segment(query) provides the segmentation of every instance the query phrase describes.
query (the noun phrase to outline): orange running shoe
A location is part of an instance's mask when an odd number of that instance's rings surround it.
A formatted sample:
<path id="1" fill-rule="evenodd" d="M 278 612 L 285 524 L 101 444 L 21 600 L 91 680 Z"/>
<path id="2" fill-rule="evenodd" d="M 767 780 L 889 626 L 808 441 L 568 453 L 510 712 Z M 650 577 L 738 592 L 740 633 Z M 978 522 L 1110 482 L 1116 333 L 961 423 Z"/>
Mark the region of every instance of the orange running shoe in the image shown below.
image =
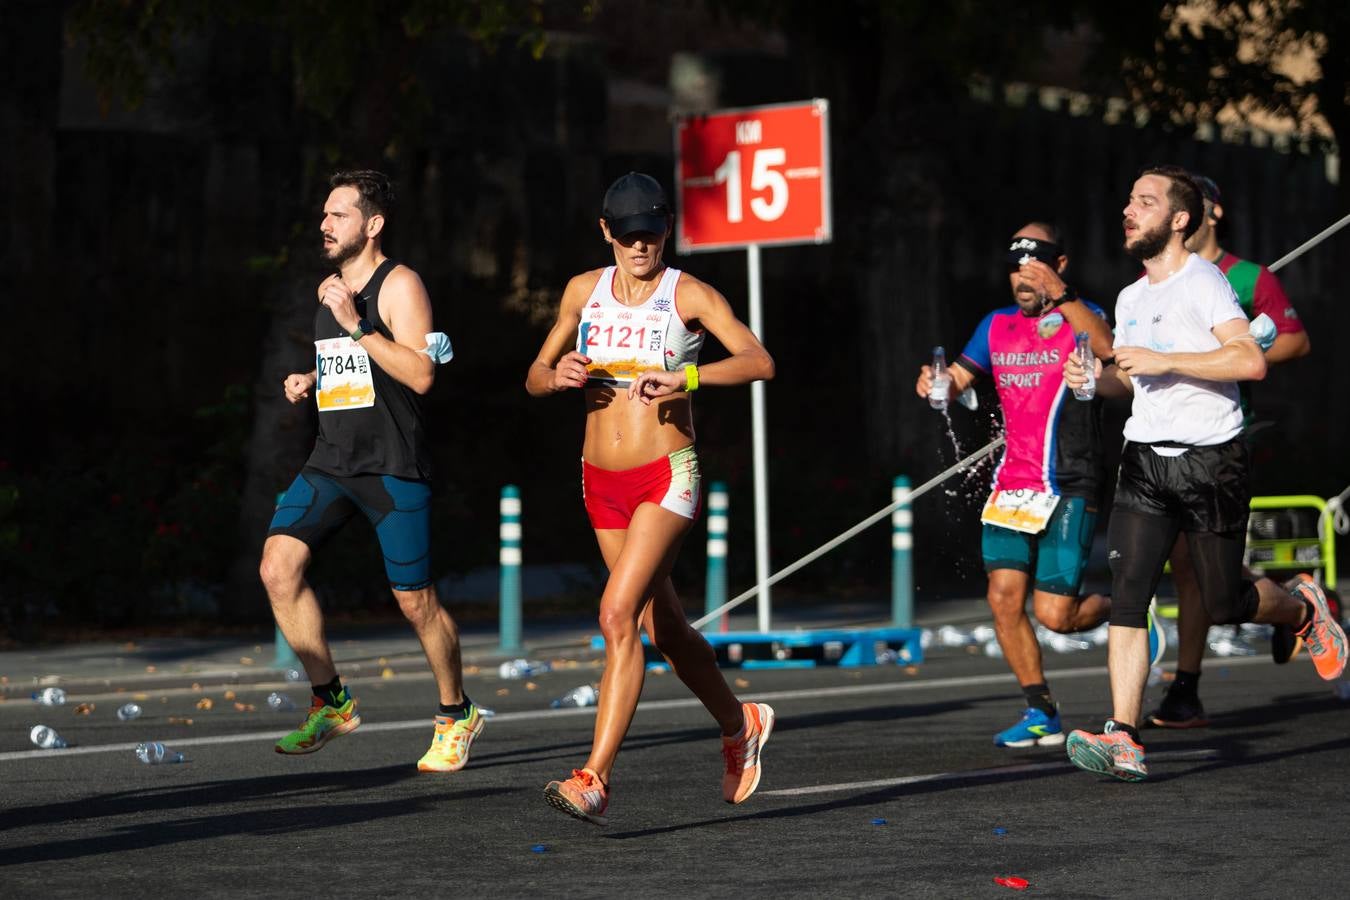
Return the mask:
<path id="1" fill-rule="evenodd" d="M 740 734 L 735 737 L 724 737 L 722 750 L 726 765 L 722 786 L 724 801 L 737 805 L 747 799 L 756 789 L 761 777 L 760 754 L 773 729 L 775 718 L 773 709 L 765 703 L 743 703 L 744 725 Z"/>
<path id="2" fill-rule="evenodd" d="M 1296 587 L 1292 594 L 1312 603 L 1313 611 L 1308 621 L 1296 634 L 1302 639 L 1321 678 L 1325 680 L 1335 680 L 1343 673 L 1347 660 L 1347 648 L 1346 635 L 1330 611 L 1326 597 L 1321 588 L 1312 582 L 1303 582 Z"/>
<path id="3" fill-rule="evenodd" d="M 1078 768 L 1098 774 L 1108 775 L 1126 781 L 1142 781 L 1148 774 L 1143 747 L 1135 742 L 1126 731 L 1115 729 L 1113 721 L 1108 721 L 1103 733 L 1095 734 L 1077 729 L 1069 735 L 1066 746 L 1069 759 Z"/>
<path id="4" fill-rule="evenodd" d="M 552 781 L 545 787 L 544 794 L 548 803 L 571 816 L 600 825 L 607 825 L 607 818 L 604 814 L 608 804 L 608 788 L 594 771 L 584 768 L 571 771 L 571 777 L 562 782 Z"/>

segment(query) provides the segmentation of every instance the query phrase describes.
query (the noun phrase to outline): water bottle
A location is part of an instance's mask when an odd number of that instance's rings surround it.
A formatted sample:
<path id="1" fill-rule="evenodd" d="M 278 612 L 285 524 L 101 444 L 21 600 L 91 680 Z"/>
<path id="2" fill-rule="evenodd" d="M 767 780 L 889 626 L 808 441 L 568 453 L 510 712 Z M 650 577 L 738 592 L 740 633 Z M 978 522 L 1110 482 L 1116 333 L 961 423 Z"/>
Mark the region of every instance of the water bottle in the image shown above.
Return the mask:
<path id="1" fill-rule="evenodd" d="M 267 696 L 266 701 L 269 708 L 274 711 L 279 712 L 289 711 L 295 708 L 294 704 L 287 695 L 276 692 L 272 692 Z"/>
<path id="2" fill-rule="evenodd" d="M 593 685 L 585 684 L 571 690 L 559 698 L 551 702 L 551 708 L 578 707 L 586 707 L 594 705 L 597 701 L 598 695 Z"/>
<path id="3" fill-rule="evenodd" d="M 550 671 L 550 665 L 546 662 L 533 661 L 521 658 L 500 663 L 499 670 L 499 676 L 503 679 L 515 679 L 532 676 Z"/>
<path id="4" fill-rule="evenodd" d="M 1089 333 L 1080 331 L 1076 336 L 1076 349 L 1083 368 L 1086 381 L 1082 386 L 1074 388 L 1073 392 L 1076 399 L 1083 400 L 1090 400 L 1094 398 L 1096 383 L 1094 358 L 1091 347 Z"/>
<path id="5" fill-rule="evenodd" d="M 133 720 L 139 717 L 143 711 L 141 707 L 135 703 L 127 703 L 119 708 L 116 712 L 116 715 L 119 720 L 124 722 Z"/>
<path id="6" fill-rule="evenodd" d="M 183 753 L 166 748 L 162 742 L 147 742 L 139 744 L 135 750 L 136 755 L 140 762 L 149 765 L 167 764 L 184 762 L 185 758 Z"/>
<path id="7" fill-rule="evenodd" d="M 938 345 L 933 351 L 931 371 L 932 375 L 932 382 L 929 393 L 929 399 L 930 407 L 936 410 L 945 412 L 948 406 L 951 381 L 951 376 L 947 369 L 944 348 Z"/>
<path id="8" fill-rule="evenodd" d="M 36 746 L 42 749 L 61 749 L 69 746 L 67 742 L 52 728 L 40 724 L 34 726 L 30 733 L 30 739 Z"/>
<path id="9" fill-rule="evenodd" d="M 49 687 L 37 692 L 32 693 L 33 700 L 40 705 L 49 706 L 56 706 L 63 705 L 66 701 L 66 693 L 63 689 L 56 687 Z"/>
<path id="10" fill-rule="evenodd" d="M 293 669 L 287 669 L 284 676 L 287 682 L 299 682 L 303 676 L 299 670 Z"/>

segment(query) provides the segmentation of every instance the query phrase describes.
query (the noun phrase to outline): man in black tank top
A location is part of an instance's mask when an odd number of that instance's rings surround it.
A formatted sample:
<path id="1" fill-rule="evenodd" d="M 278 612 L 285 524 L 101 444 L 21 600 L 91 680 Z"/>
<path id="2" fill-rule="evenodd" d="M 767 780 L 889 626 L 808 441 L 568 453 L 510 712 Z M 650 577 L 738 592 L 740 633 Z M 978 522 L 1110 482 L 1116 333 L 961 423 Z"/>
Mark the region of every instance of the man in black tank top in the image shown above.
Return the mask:
<path id="1" fill-rule="evenodd" d="M 382 230 L 392 197 L 388 179 L 378 172 L 360 171 L 334 174 L 321 225 L 325 258 L 340 270 L 321 283 L 315 319 L 315 366 L 310 372 L 289 374 L 282 387 L 291 404 L 315 400 L 319 413 L 318 437 L 311 456 L 282 499 L 269 528 L 260 570 L 277 624 L 306 669 L 315 693 L 307 720 L 275 745 L 280 754 L 310 753 L 361 724 L 356 701 L 340 681 L 324 634 L 321 608 L 304 575 L 315 549 L 359 511 L 374 525 L 392 592 L 419 637 L 436 680 L 440 702 L 432 747 L 417 765 L 420 771 L 456 771 L 467 763 L 470 745 L 483 728 L 484 718 L 463 692 L 460 650 L 455 623 L 438 599 L 430 571 L 430 460 L 420 399 L 433 385 L 436 362 L 449 359 L 448 339 L 433 333 L 430 298 L 415 272 L 386 258 L 381 250 Z"/>

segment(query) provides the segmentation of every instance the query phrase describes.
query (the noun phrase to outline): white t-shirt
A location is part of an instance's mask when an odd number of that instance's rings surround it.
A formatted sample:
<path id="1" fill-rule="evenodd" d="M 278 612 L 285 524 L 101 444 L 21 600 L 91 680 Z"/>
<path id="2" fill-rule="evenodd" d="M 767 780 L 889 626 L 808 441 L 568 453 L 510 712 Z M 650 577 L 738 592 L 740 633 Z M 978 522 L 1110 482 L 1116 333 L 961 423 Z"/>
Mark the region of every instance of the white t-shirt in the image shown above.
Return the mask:
<path id="1" fill-rule="evenodd" d="M 1165 353 L 1208 352 L 1221 347 L 1211 329 L 1229 320 L 1247 320 L 1225 275 L 1214 265 L 1193 252 L 1180 270 L 1160 283 L 1150 284 L 1145 275 L 1119 292 L 1116 308 L 1115 347 L 1134 346 Z M 1124 438 L 1139 443 L 1171 442 L 1201 446 L 1225 443 L 1242 432 L 1243 418 L 1236 381 L 1211 381 L 1173 374 L 1162 376 L 1130 376 L 1134 389 L 1131 415 L 1124 427 Z"/>

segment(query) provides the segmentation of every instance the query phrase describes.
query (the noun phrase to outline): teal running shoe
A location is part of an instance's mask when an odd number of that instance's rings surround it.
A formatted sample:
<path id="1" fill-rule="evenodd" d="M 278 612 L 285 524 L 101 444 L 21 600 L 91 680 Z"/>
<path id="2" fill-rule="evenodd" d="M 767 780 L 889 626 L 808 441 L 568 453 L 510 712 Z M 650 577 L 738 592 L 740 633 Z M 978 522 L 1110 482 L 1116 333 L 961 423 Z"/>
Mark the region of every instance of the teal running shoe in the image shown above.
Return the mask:
<path id="1" fill-rule="evenodd" d="M 1159 665 L 1166 650 L 1166 634 L 1163 628 L 1157 610 L 1156 596 L 1150 602 L 1147 612 L 1147 628 L 1149 639 L 1149 651 L 1150 667 Z"/>
<path id="2" fill-rule="evenodd" d="M 1030 706 L 1024 713 L 1020 721 L 1007 729 L 995 735 L 994 744 L 999 747 L 1024 748 L 1035 746 L 1057 746 L 1063 744 L 1065 739 L 1059 714 L 1049 716 L 1039 709 Z"/>

